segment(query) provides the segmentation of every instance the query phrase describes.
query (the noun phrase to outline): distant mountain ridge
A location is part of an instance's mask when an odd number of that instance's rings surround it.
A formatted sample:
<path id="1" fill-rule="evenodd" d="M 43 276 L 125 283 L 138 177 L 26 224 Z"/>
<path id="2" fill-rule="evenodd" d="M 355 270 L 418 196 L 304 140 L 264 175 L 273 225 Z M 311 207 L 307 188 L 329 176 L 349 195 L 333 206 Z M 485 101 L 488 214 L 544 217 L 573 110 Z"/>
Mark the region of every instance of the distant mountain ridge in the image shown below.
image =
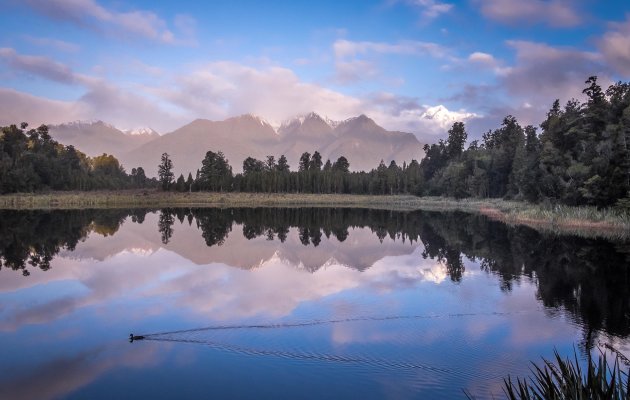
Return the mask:
<path id="1" fill-rule="evenodd" d="M 155 131 L 149 128 L 141 128 L 131 131 L 124 132 L 111 125 L 99 120 L 95 121 L 76 121 L 59 125 L 53 125 L 49 126 L 49 130 L 52 137 L 64 144 L 74 146 L 90 156 L 97 156 L 104 153 L 113 154 L 117 156 L 121 155 L 123 151 L 129 151 L 161 136 Z"/>
<path id="2" fill-rule="evenodd" d="M 64 144 L 71 144 L 89 155 L 99 155 L 104 152 L 115 155 L 127 169 L 141 165 L 149 176 L 157 176 L 157 166 L 162 153 L 167 152 L 173 161 L 176 175 L 190 173 L 194 175 L 207 151 L 223 151 L 236 173 L 241 171 L 243 160 L 248 157 L 263 159 L 268 155 L 273 155 L 277 158 L 284 153 L 292 170 L 296 170 L 301 153 L 319 151 L 324 161 L 329 158 L 332 162 L 342 155 L 349 160 L 351 170 L 369 170 L 378 166 L 381 160 L 387 163 L 393 160 L 400 164 L 415 159 L 419 161 L 424 155 L 423 146 L 413 134 L 386 130 L 364 115 L 341 121 L 333 121 L 312 112 L 285 121 L 276 130 L 269 122 L 258 116 L 247 114 L 220 121 L 198 119 L 162 136 L 150 128 L 140 128 L 124 132 L 102 121 L 69 123 L 50 127 L 51 135 Z"/>

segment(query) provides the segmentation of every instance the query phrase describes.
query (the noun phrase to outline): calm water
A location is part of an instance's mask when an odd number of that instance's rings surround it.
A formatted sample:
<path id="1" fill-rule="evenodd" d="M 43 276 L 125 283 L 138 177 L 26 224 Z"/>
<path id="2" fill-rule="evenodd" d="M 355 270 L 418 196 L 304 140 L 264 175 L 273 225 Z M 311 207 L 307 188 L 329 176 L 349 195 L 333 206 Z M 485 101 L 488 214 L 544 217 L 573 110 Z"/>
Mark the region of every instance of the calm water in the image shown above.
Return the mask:
<path id="1" fill-rule="evenodd" d="M 583 358 L 600 343 L 608 343 L 630 356 L 630 244 L 540 234 L 528 228 L 511 228 L 481 217 L 458 213 L 397 212 L 353 209 L 170 209 L 162 210 L 96 210 L 39 212 L 0 212 L 0 399 L 236 398 L 365 398 L 463 398 L 463 388 L 480 398 L 502 397 L 503 376 L 528 374 L 529 361 L 551 356 L 554 350 Z M 143 341 L 128 342 L 129 333 L 146 336 Z"/>

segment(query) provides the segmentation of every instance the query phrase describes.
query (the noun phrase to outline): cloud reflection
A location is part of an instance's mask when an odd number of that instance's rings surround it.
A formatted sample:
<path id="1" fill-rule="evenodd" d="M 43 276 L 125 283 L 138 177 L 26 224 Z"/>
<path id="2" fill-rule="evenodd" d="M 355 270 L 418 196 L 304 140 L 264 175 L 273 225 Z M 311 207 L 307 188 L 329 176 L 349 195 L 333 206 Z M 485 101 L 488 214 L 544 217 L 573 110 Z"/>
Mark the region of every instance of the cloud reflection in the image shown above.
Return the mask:
<path id="1" fill-rule="evenodd" d="M 378 294 L 414 287 L 422 282 L 442 283 L 447 276 L 446 268 L 435 260 L 421 258 L 422 246 L 394 241 L 387 236 L 382 242 L 368 229 L 354 229 L 347 241 L 340 242 L 333 238 L 322 241 L 318 247 L 301 245 L 296 228 L 291 230 L 285 243 L 257 238 L 249 241 L 239 234 L 229 235 L 222 246 L 207 247 L 197 228 L 183 223 L 175 226 L 176 233 L 168 245 L 156 251 L 161 244 L 151 220 L 156 215 L 149 215 L 145 224 L 124 224 L 116 235 L 105 238 L 94 234 L 77 246 L 76 251 L 55 259 L 50 271 L 34 271 L 28 280 L 10 273 L 0 283 L 0 291 L 4 293 L 16 290 L 36 290 L 43 285 L 54 284 L 66 288 L 56 295 L 35 304 L 10 303 L 3 312 L 0 330 L 13 331 L 30 324 L 45 324 L 89 307 L 103 307 L 115 301 L 134 299 L 148 299 L 146 307 L 153 314 L 179 309 L 187 311 L 190 315 L 222 320 L 259 316 L 280 317 L 288 315 L 301 304 L 354 289 L 368 290 Z"/>

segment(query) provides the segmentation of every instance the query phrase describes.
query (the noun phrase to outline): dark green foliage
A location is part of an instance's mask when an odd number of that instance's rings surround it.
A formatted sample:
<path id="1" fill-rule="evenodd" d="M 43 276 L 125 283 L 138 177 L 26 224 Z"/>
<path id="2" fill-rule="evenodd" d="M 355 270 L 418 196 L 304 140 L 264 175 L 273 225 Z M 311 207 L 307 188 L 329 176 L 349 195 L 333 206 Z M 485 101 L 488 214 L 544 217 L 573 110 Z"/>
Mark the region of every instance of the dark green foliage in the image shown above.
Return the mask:
<path id="1" fill-rule="evenodd" d="M 186 181 L 184 178 L 183 174 L 180 174 L 180 175 L 176 181 L 175 186 L 175 190 L 178 192 L 182 192 L 186 191 Z"/>
<path id="2" fill-rule="evenodd" d="M 288 164 L 287 158 L 283 155 L 281 155 L 276 166 L 277 171 L 282 173 L 285 172 L 289 172 L 290 168 L 290 166 Z"/>
<path id="3" fill-rule="evenodd" d="M 15 125 L 0 128 L 0 193 L 29 192 L 51 190 L 123 189 L 125 188 L 155 186 L 155 181 L 147 178 L 142 168 L 133 169 L 129 176 L 114 156 L 105 154 L 92 158 L 88 157 L 71 146 L 64 146 L 51 138 L 45 125 L 26 131 L 28 124 L 22 123 L 19 128 Z"/>
<path id="4" fill-rule="evenodd" d="M 520 199 L 532 202 L 542 201 L 572 205 L 594 205 L 600 207 L 622 204 L 630 188 L 630 84 L 620 82 L 611 86 L 604 92 L 597 83 L 597 77 L 590 77 L 586 82 L 585 93 L 589 100 L 583 104 L 571 99 L 562 109 L 557 99 L 541 124 L 542 132 L 538 135 L 534 126 L 528 126 L 523 129 L 513 116 L 505 117 L 501 128 L 484 133 L 481 145 L 475 141 L 463 152 L 463 146 L 466 136 L 463 124 L 455 123 L 449 132 L 447 141 L 425 146 L 425 157 L 420 165 L 426 183 L 421 188 L 421 195 L 445 195 L 455 197 L 498 197 Z"/>
<path id="5" fill-rule="evenodd" d="M 320 153 L 315 151 L 312 156 L 307 152 L 303 153 L 300 159 L 298 171 L 291 171 L 286 158 L 283 154 L 277 159 L 271 154 L 263 161 L 248 156 L 243 163 L 243 172 L 232 176 L 232 170 L 221 152 L 209 151 L 193 184 L 185 184 L 185 190 L 231 191 L 242 192 L 293 193 L 342 193 L 365 194 L 416 194 L 420 192 L 422 177 L 420 165 L 415 159 L 408 165 L 398 166 L 394 160 L 386 167 L 384 163 L 370 172 L 350 172 L 350 163 L 346 157 L 341 156 L 333 163 L 328 159 L 324 165 Z M 176 184 L 178 188 L 182 185 Z"/>
<path id="6" fill-rule="evenodd" d="M 392 161 L 387 164 L 383 161 L 371 171 L 350 172 L 350 161 L 341 155 L 336 161 L 324 163 L 319 152 L 304 152 L 300 157 L 297 171 L 291 171 L 285 156 L 268 155 L 264 161 L 248 157 L 243 161 L 243 173 L 234 175 L 231 167 L 222 152 L 208 151 L 193 181 L 191 173 L 185 182 L 182 175 L 174 184 L 173 165 L 167 153 L 163 153 L 159 169 L 159 181 L 163 190 L 190 191 L 194 190 L 284 193 L 325 193 L 442 195 L 452 197 L 502 198 L 571 205 L 615 206 L 623 210 L 628 209 L 630 186 L 630 84 L 618 82 L 605 91 L 598 85 L 596 77 L 589 77 L 584 92 L 588 99 L 584 104 L 572 99 L 562 108 L 556 99 L 540 126 L 541 134 L 532 126 L 522 127 L 513 116 L 505 117 L 501 126 L 484 134 L 481 142 L 475 140 L 464 150 L 468 135 L 462 122 L 453 123 L 446 140 L 424 146 L 425 156 L 420 163 L 414 160 L 401 166 Z M 129 177 L 115 158 L 106 154 L 91 159 L 70 146 L 64 146 L 51 139 L 46 126 L 24 132 L 27 125 L 3 127 L 0 139 L 0 193 L 46 190 L 146 187 L 156 183 L 147 178 L 142 168 L 133 169 Z"/>
<path id="7" fill-rule="evenodd" d="M 169 157 L 168 153 L 163 153 L 161 157 L 161 161 L 158 167 L 158 177 L 162 190 L 166 191 L 169 190 L 174 178 L 174 175 L 172 171 L 173 167 L 173 164 Z"/>
<path id="8" fill-rule="evenodd" d="M 202 162 L 202 166 L 199 172 L 197 180 L 197 185 L 200 190 L 205 190 L 221 192 L 222 191 L 229 191 L 231 187 L 231 183 L 233 175 L 232 169 L 224 155 L 221 151 L 215 153 L 209 150 Z"/>
<path id="9" fill-rule="evenodd" d="M 186 191 L 192 191 L 193 185 L 194 185 L 194 181 L 192 177 L 192 173 L 189 173 L 186 181 L 185 188 Z"/>
<path id="10" fill-rule="evenodd" d="M 572 399 L 579 400 L 583 399 L 604 400 L 627 400 L 630 396 L 628 376 L 628 371 L 624 371 L 617 357 L 612 365 L 607 360 L 605 353 L 601 352 L 596 364 L 589 356 L 588 364 L 584 372 L 575 353 L 573 360 L 563 359 L 557 351 L 555 351 L 555 363 L 543 358 L 542 366 L 534 364 L 532 369 L 533 377 L 526 379 L 517 378 L 516 382 L 512 381 L 511 376 L 504 380 L 504 390 L 508 399 L 515 400 L 559 400 Z"/>

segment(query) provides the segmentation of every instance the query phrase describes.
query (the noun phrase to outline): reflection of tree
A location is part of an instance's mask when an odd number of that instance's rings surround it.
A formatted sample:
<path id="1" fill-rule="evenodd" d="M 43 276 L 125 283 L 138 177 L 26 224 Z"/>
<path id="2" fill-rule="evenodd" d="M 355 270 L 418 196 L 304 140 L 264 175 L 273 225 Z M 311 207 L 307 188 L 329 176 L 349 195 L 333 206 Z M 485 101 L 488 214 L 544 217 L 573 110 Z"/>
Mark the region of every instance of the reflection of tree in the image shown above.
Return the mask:
<path id="1" fill-rule="evenodd" d="M 207 246 L 223 245 L 234 223 L 242 225 L 244 238 L 286 241 L 291 228 L 296 229 L 299 240 L 306 246 L 318 246 L 325 235 L 342 242 L 349 237 L 350 228 L 368 228 L 381 240 L 421 241 L 423 245 L 422 257 L 436 260 L 444 265 L 451 280 L 458 283 L 464 279 L 464 257 L 478 262 L 482 269 L 498 278 L 502 290 L 509 291 L 521 280 L 528 280 L 537 285 L 537 297 L 546 308 L 567 310 L 579 323 L 588 328 L 583 341 L 585 348 L 596 340 L 597 333 L 601 331 L 624 336 L 630 334 L 630 243 L 610 243 L 604 240 L 546 235 L 525 227 L 512 227 L 477 216 L 461 213 L 402 212 L 364 209 L 326 208 L 301 208 L 197 209 L 163 209 L 159 217 L 158 228 L 165 244 L 172 238 L 175 219 L 190 224 L 195 220 Z M 56 254 L 62 249 L 72 249 L 92 231 L 113 236 L 129 214 L 133 222 L 143 222 L 147 210 L 78 210 L 74 211 L 0 211 L 0 267 L 21 270 L 24 275 L 29 275 L 27 268 L 34 267 L 47 270 Z"/>
<path id="2" fill-rule="evenodd" d="M 24 276 L 29 276 L 28 266 L 39 268 L 44 271 L 50 269 L 50 263 L 58 252 L 63 249 L 73 250 L 78 242 L 85 239 L 91 231 L 106 235 L 113 235 L 131 211 L 125 210 L 76 210 L 70 211 L 60 210 L 56 211 L 0 211 L 0 267 L 8 268 L 14 270 L 21 270 Z"/>
<path id="3" fill-rule="evenodd" d="M 457 214 L 424 213 L 421 236 L 428 256 L 447 260 L 447 266 L 458 266 L 457 253 L 480 260 L 482 269 L 497 276 L 503 290 L 510 291 L 515 282 L 526 279 L 537 285 L 537 296 L 545 307 L 566 310 L 586 328 L 584 343 L 593 343 L 593 332 L 602 331 L 623 336 L 630 334 L 630 250 L 628 243 L 618 244 L 599 239 L 590 239 L 542 234 L 532 229 L 524 227 L 512 228 L 480 216 Z M 449 268 L 451 279 L 457 275 Z"/>
<path id="4" fill-rule="evenodd" d="M 161 235 L 161 239 L 162 243 L 166 245 L 170 240 L 173 234 L 174 214 L 171 209 L 161 209 L 158 222 L 158 229 Z"/>
<path id="5" fill-rule="evenodd" d="M 231 210 L 226 210 L 212 208 L 208 209 L 195 209 L 192 212 L 197 222 L 197 227 L 202 230 L 202 236 L 208 246 L 222 245 L 230 232 L 232 227 L 233 218 Z"/>

